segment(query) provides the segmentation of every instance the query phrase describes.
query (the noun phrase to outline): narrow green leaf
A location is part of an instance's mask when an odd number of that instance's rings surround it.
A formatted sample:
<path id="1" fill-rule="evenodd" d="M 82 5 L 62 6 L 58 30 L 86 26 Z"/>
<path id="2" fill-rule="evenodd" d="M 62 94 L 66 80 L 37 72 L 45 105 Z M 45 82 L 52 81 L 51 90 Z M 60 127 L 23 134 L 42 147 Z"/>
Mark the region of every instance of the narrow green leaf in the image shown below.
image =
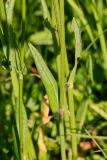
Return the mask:
<path id="1" fill-rule="evenodd" d="M 31 137 L 30 132 L 27 125 L 27 116 L 26 111 L 24 105 L 23 106 L 23 148 L 24 156 L 25 156 L 30 160 L 36 160 L 36 156 L 34 148 Z"/>
<path id="2" fill-rule="evenodd" d="M 78 109 L 76 115 L 76 123 L 77 121 L 76 128 L 78 133 L 80 134 L 83 126 L 85 122 L 86 118 L 86 116 L 88 109 L 88 104 L 87 100 L 83 100 L 85 101 L 81 102 L 81 104 Z M 78 139 L 78 144 L 80 140 L 80 136 Z"/>
<path id="3" fill-rule="evenodd" d="M 17 74 L 15 70 L 16 69 L 12 69 L 10 73 L 11 75 L 12 82 L 14 94 L 17 99 L 19 95 L 17 94 L 19 94 L 19 90 L 18 83 Z"/>
<path id="4" fill-rule="evenodd" d="M 88 134 L 80 133 L 82 134 L 74 133 L 71 132 L 71 135 L 76 135 L 78 137 L 86 139 L 92 139 L 93 138 L 97 140 L 107 140 L 107 136 L 95 136 Z"/>
<path id="5" fill-rule="evenodd" d="M 5 23 L 6 19 L 6 14 L 4 4 L 3 0 L 0 0 L 0 17 L 1 21 L 4 21 Z"/>
<path id="6" fill-rule="evenodd" d="M 80 57 L 81 55 L 82 48 L 81 41 L 81 37 L 80 30 L 77 23 L 75 18 L 73 18 L 72 22 L 72 26 L 75 36 L 76 41 L 75 44 L 75 54 L 76 58 L 75 56 L 76 59 Z"/>
<path id="7" fill-rule="evenodd" d="M 53 8 L 54 12 L 54 16 L 57 26 L 56 27 L 58 31 L 59 36 L 60 35 L 60 17 L 59 8 L 59 4 L 58 0 L 52 0 Z M 60 38 L 61 37 L 59 37 L 59 38 Z"/>
<path id="8" fill-rule="evenodd" d="M 18 143 L 19 138 L 18 140 L 17 130 L 14 125 L 12 128 L 13 141 L 14 149 L 13 147 L 14 151 L 14 152 L 16 160 L 20 160 L 19 153 L 19 145 L 18 147 L 19 141 Z"/>
<path id="9" fill-rule="evenodd" d="M 9 5 L 6 11 L 7 13 L 7 18 L 8 24 L 12 24 L 12 20 L 13 10 L 15 2 L 15 0 L 11 0 L 9 3 Z"/>
<path id="10" fill-rule="evenodd" d="M 42 7 L 43 15 L 44 19 L 48 19 L 50 22 L 50 14 L 45 0 L 41 0 Z"/>
<path id="11" fill-rule="evenodd" d="M 62 14 L 62 10 L 61 6 L 62 2 L 60 4 L 58 0 L 52 0 L 52 25 L 56 27 L 56 32 L 57 30 L 56 34 L 53 34 L 53 38 L 55 45 L 56 49 L 57 49 L 56 53 L 58 53 L 59 48 L 64 48 L 62 49 L 65 55 L 64 56 L 65 62 L 63 64 L 65 63 L 65 67 L 64 68 L 66 77 L 68 78 L 69 72 L 69 68 L 67 56 L 65 44 L 64 45 L 65 41 L 65 30 L 64 25 L 65 21 L 63 17 L 65 16 L 63 15 Z M 62 31 L 63 29 L 63 34 L 61 33 Z M 61 14 L 60 11 L 60 7 L 61 9 Z M 61 41 L 63 41 L 63 45 L 62 43 Z M 60 63 L 60 62 L 61 61 L 57 62 Z"/>
<path id="12" fill-rule="evenodd" d="M 0 20 L 1 28 L 3 32 L 4 36 L 4 41 L 7 46 L 6 47 L 6 57 L 9 61 L 9 31 L 8 33 L 9 29 L 8 31 L 7 17 L 5 7 L 4 1 L 2 0 L 0 0 Z"/>
<path id="13" fill-rule="evenodd" d="M 19 146 L 20 142 L 19 141 L 18 130 L 16 122 L 17 123 L 16 121 L 15 114 L 14 110 L 15 111 L 13 106 L 13 114 L 14 112 L 13 117 L 13 123 L 12 128 L 13 142 L 13 148 L 15 156 L 15 158 L 16 160 L 20 160 L 20 155 Z"/>
<path id="14" fill-rule="evenodd" d="M 30 49 L 35 62 L 35 64 L 41 77 L 41 79 L 45 87 L 49 100 L 51 109 L 53 113 L 59 112 L 58 111 L 58 87 L 56 81 L 53 76 L 49 69 L 48 68 L 45 62 L 42 57 L 38 51 L 33 45 L 29 44 L 29 47 Z"/>
<path id="15" fill-rule="evenodd" d="M 28 40 L 30 41 L 28 42 L 30 42 L 37 45 L 52 45 L 52 36 L 50 32 L 51 31 L 46 30 L 45 31 L 41 31 L 37 33 L 35 33 L 31 35 L 30 36 Z"/>
<path id="16" fill-rule="evenodd" d="M 5 58 L 6 56 L 6 45 L 3 44 L 5 44 L 4 35 L 2 30 L 2 26 L 0 29 L 0 38 L 2 46 L 2 48 Z"/>
<path id="17" fill-rule="evenodd" d="M 76 18 L 73 18 L 72 23 L 72 28 L 74 32 L 75 36 L 75 42 L 76 40 L 75 45 L 75 64 L 71 72 L 70 77 L 68 83 L 69 81 L 72 85 L 74 80 L 74 79 L 77 67 L 77 59 L 80 58 L 82 50 L 81 36 L 79 28 L 77 23 L 75 19 Z"/>
<path id="18" fill-rule="evenodd" d="M 93 56 L 89 55 L 89 63 L 88 61 L 89 72 L 88 70 L 90 80 L 91 80 L 92 83 L 93 81 L 93 70 L 92 57 Z"/>

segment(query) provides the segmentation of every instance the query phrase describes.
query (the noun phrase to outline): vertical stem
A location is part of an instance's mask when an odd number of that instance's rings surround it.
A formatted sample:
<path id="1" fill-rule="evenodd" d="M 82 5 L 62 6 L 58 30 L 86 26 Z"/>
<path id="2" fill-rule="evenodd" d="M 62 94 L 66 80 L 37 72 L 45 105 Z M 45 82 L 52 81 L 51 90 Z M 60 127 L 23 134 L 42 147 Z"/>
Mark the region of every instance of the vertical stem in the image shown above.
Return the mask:
<path id="1" fill-rule="evenodd" d="M 65 143 L 64 130 L 64 124 L 63 119 L 60 118 L 59 126 L 60 136 L 60 140 L 61 144 L 60 142 L 61 152 L 61 160 L 66 160 L 66 156 L 65 147 Z"/>
<path id="2" fill-rule="evenodd" d="M 71 147 L 68 151 L 68 160 L 72 160 L 72 152 Z"/>
<path id="3" fill-rule="evenodd" d="M 66 139 L 67 141 L 71 141 L 71 133 L 70 135 L 71 132 L 70 123 L 71 125 L 70 118 L 68 115 L 68 103 L 67 99 L 66 90 L 65 91 L 65 103 L 64 107 L 65 105 L 64 110 L 65 108 L 64 117 L 64 121 L 65 129 Z"/>
<path id="4" fill-rule="evenodd" d="M 22 0 L 22 34 L 21 49 L 21 65 L 19 73 L 19 122 L 20 138 L 20 152 L 21 160 L 23 160 L 24 155 L 23 154 L 23 77 L 24 61 L 24 57 L 25 53 L 24 49 L 25 33 L 25 29 L 26 13 L 26 0 Z"/>
<path id="5" fill-rule="evenodd" d="M 98 29 L 98 34 L 100 35 L 99 40 L 100 38 L 100 43 L 103 57 L 103 60 L 104 64 L 103 62 L 104 69 L 107 69 L 107 52 L 106 41 L 104 35 L 103 29 L 101 24 L 100 21 L 99 16 L 95 7 L 94 6 L 93 4 L 92 6 L 92 10 L 94 17 L 96 21 L 97 31 Z"/>
<path id="6" fill-rule="evenodd" d="M 63 112 L 64 110 L 64 99 L 65 93 L 64 95 L 65 89 L 65 57 L 64 59 L 65 55 L 65 38 L 64 23 L 64 0 L 60 0 L 59 4 L 60 8 L 60 34 L 61 32 L 60 36 L 61 44 L 60 48 L 61 46 L 60 57 L 60 111 Z M 65 142 L 64 131 L 64 124 L 63 115 L 60 115 L 60 119 L 59 126 L 60 133 L 61 147 L 61 152 L 62 160 L 66 160 Z"/>
<path id="7" fill-rule="evenodd" d="M 25 34 L 25 28 L 26 14 L 26 0 L 22 0 L 22 35 L 21 48 L 21 66 L 23 70 L 24 64 L 24 48 Z"/>
<path id="8" fill-rule="evenodd" d="M 61 80 L 60 83 L 61 81 L 60 86 L 60 103 L 61 105 L 60 106 L 64 105 L 64 98 L 65 84 L 65 57 L 64 59 L 65 55 L 65 50 L 64 52 L 65 46 L 65 40 L 64 25 L 64 0 L 60 0 L 60 17 L 61 21 L 60 28 L 61 35 L 60 33 L 61 44 L 60 48 L 61 46 L 60 61 L 60 76 Z"/>
<path id="9" fill-rule="evenodd" d="M 54 45 L 54 49 L 55 53 L 59 54 L 58 55 L 56 61 L 57 61 L 58 77 L 59 82 L 60 80 L 60 57 L 59 46 L 60 42 L 59 39 L 60 41 L 58 34 L 60 31 L 60 13 L 59 15 L 58 12 L 59 11 L 58 7 L 59 9 L 59 5 L 57 5 L 58 1 L 52 0 L 52 24 L 54 27 L 55 25 L 58 30 L 57 34 L 52 34 Z M 64 107 L 65 105 L 64 110 L 65 110 L 64 115 L 64 121 L 65 129 L 66 139 L 69 140 L 70 140 L 70 122 L 68 114 L 67 110 L 68 112 L 68 108 L 67 105 L 68 107 L 67 101 L 66 90 L 65 88 L 64 94 L 65 92 L 64 99 L 65 102 L 63 103 L 65 104 Z M 57 15 L 58 13 L 58 15 L 59 16 L 55 16 Z M 56 13 L 57 13 L 57 14 L 54 14 Z"/>
<path id="10" fill-rule="evenodd" d="M 20 156 L 21 160 L 23 160 L 23 75 L 20 70 L 19 77 L 19 123 L 20 137 Z"/>
<path id="11" fill-rule="evenodd" d="M 73 93 L 73 89 L 71 85 L 68 87 L 68 100 L 70 113 L 71 127 L 71 133 L 73 133 L 72 136 L 72 158 L 73 160 L 77 160 L 77 152 L 78 154 L 77 149 L 77 144 L 76 129 L 75 114 L 74 104 Z"/>

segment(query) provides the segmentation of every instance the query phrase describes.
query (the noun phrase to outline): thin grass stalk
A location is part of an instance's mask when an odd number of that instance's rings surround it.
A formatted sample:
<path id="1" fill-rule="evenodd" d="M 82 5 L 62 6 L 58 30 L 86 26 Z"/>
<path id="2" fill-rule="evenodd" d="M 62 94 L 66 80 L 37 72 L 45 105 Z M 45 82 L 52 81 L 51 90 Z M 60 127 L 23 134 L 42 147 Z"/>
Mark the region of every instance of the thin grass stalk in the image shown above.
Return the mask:
<path id="1" fill-rule="evenodd" d="M 60 43 L 60 17 L 59 8 L 59 4 L 58 0 L 52 0 L 52 18 L 54 19 L 52 19 L 55 24 L 56 24 L 58 37 L 58 46 Z"/>
<path id="2" fill-rule="evenodd" d="M 61 26 L 62 21 L 61 23 L 62 20 L 60 18 L 60 14 L 62 19 L 62 16 L 60 12 L 60 9 L 58 0 L 53 0 L 52 2 L 52 6 L 54 7 L 52 7 L 54 14 L 53 12 L 54 16 L 55 19 L 54 22 L 56 21 L 56 25 L 54 26 L 57 26 L 58 40 L 58 45 L 61 45 L 61 33 L 62 35 L 61 30 L 62 27 Z M 65 71 L 66 77 L 68 77 L 69 73 L 69 68 L 67 56 L 66 52 L 66 48 L 64 44 L 63 48 L 64 46 L 65 56 L 65 67 L 66 73 Z M 64 23 L 63 24 L 64 26 Z M 64 29 L 65 31 L 65 28 Z M 64 39 L 65 41 L 65 38 Z"/>
<path id="3" fill-rule="evenodd" d="M 64 115 L 64 122 L 65 128 L 66 140 L 69 141 L 71 140 L 71 137 L 70 132 L 71 134 L 70 125 L 70 119 L 68 115 L 69 111 L 67 97 L 66 92 L 66 88 L 65 91 L 65 101 L 64 105 L 65 103 L 64 108 L 64 112 L 65 110 Z"/>
<path id="4" fill-rule="evenodd" d="M 91 41 L 94 42 L 94 37 L 90 26 L 84 14 L 84 13 L 80 7 L 78 7 L 78 6 L 75 2 L 74 0 L 67 0 L 68 2 L 74 10 L 75 12 L 78 16 L 85 27 Z M 95 42 L 94 44 L 95 49 L 96 47 Z"/>
<path id="5" fill-rule="evenodd" d="M 66 160 L 65 144 L 64 129 L 64 125 L 63 114 L 64 106 L 63 108 L 64 104 L 64 78 L 65 70 L 63 65 L 61 64 L 63 64 L 64 60 L 64 56 L 63 58 L 64 52 L 62 51 L 64 51 L 62 47 L 63 46 L 65 42 L 61 41 L 62 40 L 63 32 L 62 30 L 64 26 L 63 27 L 63 23 L 61 23 L 61 21 L 60 17 L 60 12 L 63 10 L 63 13 L 64 11 L 64 9 L 63 7 L 61 11 L 60 11 L 61 7 L 61 5 L 59 8 L 59 4 L 58 0 L 53 1 L 55 0 L 52 1 L 53 12 L 52 14 L 53 18 L 56 18 L 54 19 L 53 19 L 57 26 L 58 33 L 58 46 L 55 46 L 58 48 L 59 45 L 59 48 L 62 49 L 58 52 L 60 52 L 60 55 L 58 59 L 58 63 L 60 64 L 59 66 L 59 70 L 58 74 L 60 86 L 60 108 L 59 106 L 60 112 L 59 126 L 60 138 L 61 154 L 61 158 L 62 160 Z M 64 16 L 64 14 L 64 12 L 63 14 L 63 15 L 61 15 L 62 16 Z M 63 4 L 64 6 L 64 1 Z M 62 61 L 63 59 L 63 62 Z"/>
<path id="6" fill-rule="evenodd" d="M 6 47 L 6 55 L 5 55 L 8 61 L 9 59 L 10 46 L 9 35 L 9 25 L 7 19 L 6 11 L 4 1 L 2 0 L 0 2 L 0 7 L 1 5 L 0 10 L 0 17 L 2 28 L 3 29 L 5 42 L 7 46 Z"/>
<path id="7" fill-rule="evenodd" d="M 72 152 L 71 147 L 68 151 L 68 160 L 72 160 Z"/>
<path id="8" fill-rule="evenodd" d="M 72 137 L 70 135 L 70 121 L 68 115 L 68 106 L 67 102 L 66 91 L 65 92 L 65 97 L 64 95 L 65 99 L 64 98 L 65 102 L 66 106 L 65 104 L 65 111 L 67 112 L 64 112 L 64 121 L 65 127 L 66 139 L 69 140 L 70 138 L 68 137 Z M 58 76 L 59 82 L 60 80 L 60 61 L 59 48 L 59 44 L 58 37 L 57 33 L 58 35 L 57 31 L 55 35 L 54 33 L 52 34 L 54 45 L 54 49 L 55 53 L 59 54 L 57 56 L 56 62 L 57 61 Z M 55 1 L 54 0 L 54 4 L 52 0 L 52 26 L 57 26 L 55 14 L 54 9 L 55 11 L 54 7 L 55 9 L 54 5 Z"/>
<path id="9" fill-rule="evenodd" d="M 90 139 L 103 140 L 107 140 L 107 136 L 97 136 L 89 135 L 82 133 L 71 133 L 71 135 L 74 135 L 75 134 L 78 139 L 78 137 L 81 138 L 86 139 Z"/>
<path id="10" fill-rule="evenodd" d="M 92 5 L 92 11 L 95 19 L 98 32 L 99 36 L 100 34 L 99 40 L 100 38 L 100 43 L 103 56 L 104 65 L 103 65 L 106 70 L 107 68 L 107 50 L 106 43 L 103 30 L 102 25 L 101 25 L 99 17 L 96 9 L 94 5 Z"/>
<path id="11" fill-rule="evenodd" d="M 10 27 L 11 26 L 7 25 L 7 60 L 9 61 L 10 48 Z"/>
<path id="12" fill-rule="evenodd" d="M 64 98 L 65 84 L 65 77 L 64 79 L 65 75 L 65 50 L 64 52 L 65 46 L 65 39 L 64 24 L 64 0 L 60 0 L 60 20 L 61 18 L 60 30 L 61 34 L 60 35 L 61 43 L 61 47 L 60 45 L 61 49 L 60 56 L 61 54 L 60 59 L 60 72 L 61 76 L 59 77 L 61 77 L 60 86 L 60 101 L 61 107 L 64 103 Z"/>
<path id="13" fill-rule="evenodd" d="M 22 35 L 21 48 L 21 66 L 23 71 L 24 65 L 24 48 L 25 34 L 25 28 L 26 14 L 26 0 L 22 0 Z"/>
<path id="14" fill-rule="evenodd" d="M 21 160 L 23 160 L 23 75 L 20 70 L 19 77 L 19 124 L 20 138 L 20 156 Z"/>
<path id="15" fill-rule="evenodd" d="M 70 113 L 71 127 L 71 133 L 74 133 L 70 136 L 72 136 L 72 158 L 73 160 L 77 160 L 78 153 L 77 150 L 77 144 L 76 129 L 76 124 L 75 113 L 74 104 L 73 91 L 72 84 L 70 84 L 70 86 L 68 88 L 68 100 Z"/>
<path id="16" fill-rule="evenodd" d="M 72 136 L 72 158 L 73 160 L 77 160 L 78 154 L 77 145 L 76 130 L 76 123 L 75 108 L 74 104 L 73 89 L 73 85 L 76 72 L 77 68 L 78 60 L 79 57 L 80 59 L 82 47 L 81 40 L 81 36 L 79 28 L 77 23 L 75 19 L 76 18 L 73 18 L 72 23 L 72 28 L 74 32 L 75 36 L 75 41 L 76 39 L 75 44 L 75 64 L 72 70 L 67 84 L 68 90 L 68 101 L 70 114 L 71 126 L 71 133 L 75 133 Z"/>
<path id="17" fill-rule="evenodd" d="M 65 101 L 64 103 L 65 89 L 65 33 L 64 29 L 65 31 L 64 26 L 64 0 L 60 0 L 59 4 L 60 8 L 59 6 L 60 10 L 60 44 L 61 42 L 60 46 L 61 44 L 60 48 L 61 46 L 60 55 L 60 114 L 61 112 L 60 117 L 59 128 L 60 132 L 61 148 L 61 154 L 62 160 L 66 160 L 65 142 L 64 129 L 64 118 L 63 120 L 64 116 L 63 116 Z"/>
<path id="18" fill-rule="evenodd" d="M 25 28 L 26 12 L 26 0 L 22 0 L 22 34 L 21 49 L 21 57 L 20 55 L 21 59 L 20 58 L 21 62 L 21 68 L 19 72 L 19 122 L 20 138 L 20 156 L 21 160 L 23 160 L 24 155 L 23 154 L 23 77 L 24 61 L 24 56 L 25 52 L 24 49 L 25 33 Z"/>

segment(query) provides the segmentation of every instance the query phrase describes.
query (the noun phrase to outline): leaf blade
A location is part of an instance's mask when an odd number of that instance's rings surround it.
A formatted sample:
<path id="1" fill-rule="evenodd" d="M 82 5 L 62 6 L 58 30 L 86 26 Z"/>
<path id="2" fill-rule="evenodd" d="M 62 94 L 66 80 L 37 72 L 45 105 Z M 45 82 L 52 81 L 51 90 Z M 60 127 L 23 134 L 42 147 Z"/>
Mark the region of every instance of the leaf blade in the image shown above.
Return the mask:
<path id="1" fill-rule="evenodd" d="M 58 111 L 58 87 L 56 81 L 53 76 L 49 69 L 48 68 L 45 62 L 42 57 L 38 51 L 33 45 L 29 43 L 29 47 L 30 49 L 35 62 L 35 64 L 41 77 L 43 83 L 45 87 L 49 100 L 51 109 L 53 113 L 57 113 Z"/>
<path id="2" fill-rule="evenodd" d="M 72 28 L 74 32 L 75 36 L 75 42 L 76 40 L 75 45 L 75 63 L 70 75 L 68 82 L 69 85 L 69 83 L 73 84 L 74 79 L 77 67 L 77 62 L 78 64 L 77 59 L 81 57 L 82 48 L 81 37 L 80 31 L 77 23 L 75 19 L 76 18 L 73 18 L 72 23 Z"/>

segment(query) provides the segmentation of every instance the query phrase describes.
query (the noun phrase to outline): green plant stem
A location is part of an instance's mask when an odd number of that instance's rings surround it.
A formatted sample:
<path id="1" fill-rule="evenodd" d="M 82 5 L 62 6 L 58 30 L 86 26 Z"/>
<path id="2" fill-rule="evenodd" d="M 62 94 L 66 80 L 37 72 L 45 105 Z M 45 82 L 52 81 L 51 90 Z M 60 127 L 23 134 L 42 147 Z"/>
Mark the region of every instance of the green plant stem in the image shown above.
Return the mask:
<path id="1" fill-rule="evenodd" d="M 64 108 L 65 112 L 64 113 L 64 123 L 65 127 L 66 139 L 67 141 L 71 141 L 71 137 L 70 132 L 71 134 L 70 125 L 70 119 L 68 115 L 69 113 L 68 107 L 68 103 L 67 99 L 66 90 L 65 91 L 65 101 L 64 105 L 65 103 Z"/>
<path id="2" fill-rule="evenodd" d="M 76 126 L 75 115 L 74 102 L 73 95 L 73 91 L 72 84 L 70 84 L 68 88 L 68 100 L 70 113 L 71 127 L 71 133 L 74 133 L 70 136 L 72 136 L 72 158 L 73 160 L 77 160 L 77 154 L 78 156 L 77 147 L 77 143 L 76 130 Z"/>
<path id="3" fill-rule="evenodd" d="M 64 74 L 63 72 L 63 78 L 66 74 L 67 79 L 69 74 L 69 69 L 67 57 L 66 51 L 65 40 L 65 23 L 64 16 L 65 18 L 64 9 L 64 0 L 60 0 L 59 2 L 60 6 L 59 4 L 60 8 L 60 34 L 61 40 L 60 38 L 61 43 L 60 41 L 61 45 L 61 51 L 62 55 L 61 53 L 62 58 L 61 56 L 62 63 L 61 66 L 63 63 L 63 70 Z M 65 84 L 64 85 L 65 87 Z"/>
<path id="4" fill-rule="evenodd" d="M 20 137 L 20 152 L 21 160 L 23 160 L 23 75 L 20 70 L 19 75 L 19 123 Z"/>
<path id="5" fill-rule="evenodd" d="M 59 4 L 58 0 L 52 0 L 52 19 L 55 24 L 53 24 L 57 27 L 58 39 L 58 46 L 60 42 L 60 17 L 59 8 Z"/>
<path id="6" fill-rule="evenodd" d="M 60 48 L 61 46 L 60 59 L 60 73 L 61 77 L 60 75 L 61 80 L 60 83 L 61 81 L 60 86 L 60 91 L 61 101 L 60 99 L 61 107 L 64 103 L 64 98 L 65 84 L 65 77 L 64 79 L 65 75 L 65 57 L 64 59 L 65 55 L 65 50 L 64 52 L 65 46 L 65 40 L 64 25 L 64 10 L 63 12 L 64 8 L 64 0 L 61 0 L 60 3 L 60 15 L 61 19 L 60 17 L 61 21 L 60 29 L 61 35 L 60 33 L 61 44 Z"/>
<path id="7" fill-rule="evenodd" d="M 60 9 L 61 11 L 61 6 L 60 8 L 58 0 L 53 0 L 52 3 L 52 19 L 54 22 L 54 26 L 58 27 L 57 28 L 57 35 L 58 35 L 56 39 L 58 38 L 58 44 L 59 48 L 60 48 L 59 44 L 60 46 L 62 44 L 61 40 L 62 32 L 61 34 L 62 30 L 62 28 L 64 32 L 65 28 L 64 29 L 61 27 L 62 25 L 61 26 L 62 22 L 64 27 L 64 16 L 63 18 L 64 13 L 62 16 Z M 65 58 L 64 62 L 65 60 L 65 72 L 66 70 L 65 74 L 67 78 L 69 74 L 69 68 L 67 56 L 66 52 L 66 48 L 64 44 L 63 48 L 64 46 L 63 50 L 65 53 L 64 52 L 65 56 L 64 54 Z M 63 35 L 64 37 L 63 36 L 64 39 L 63 40 L 65 44 L 65 35 Z"/>
<path id="8" fill-rule="evenodd" d="M 72 152 L 71 147 L 68 151 L 68 160 L 72 160 Z"/>
<path id="9" fill-rule="evenodd" d="M 1 22 L 0 26 L 1 24 L 3 29 L 5 42 L 7 44 L 6 53 L 6 55 L 5 55 L 7 59 L 8 60 L 9 60 L 10 46 L 9 35 L 10 37 L 10 27 L 8 22 L 7 19 L 5 7 L 3 0 L 1 0 L 0 3 L 0 22 L 1 20 L 0 24 Z"/>
<path id="10" fill-rule="evenodd" d="M 23 144 L 23 77 L 24 61 L 24 57 L 25 53 L 24 49 L 25 33 L 25 28 L 26 12 L 26 0 L 22 0 L 22 34 L 21 49 L 21 65 L 19 73 L 19 122 L 20 138 L 20 152 L 21 160 L 23 160 L 24 155 L 23 154 L 23 149 L 24 151 Z"/>
<path id="11" fill-rule="evenodd" d="M 68 107 L 66 94 L 66 90 L 64 91 L 65 95 L 64 98 L 65 102 L 63 103 L 65 104 L 64 107 L 65 105 L 64 110 L 65 110 L 64 115 L 64 123 L 65 127 L 66 139 L 69 140 L 71 139 L 68 137 L 72 137 L 70 135 L 70 123 L 68 113 Z M 56 62 L 57 62 L 58 79 L 60 82 L 60 59 L 59 48 L 59 44 L 60 44 L 58 40 L 59 39 L 58 35 L 54 34 L 52 35 L 53 37 L 54 47 L 55 53 L 59 54 L 57 56 Z M 60 14 L 56 19 L 55 13 L 55 9 L 57 13 L 57 15 L 59 10 L 57 9 L 59 8 L 57 4 L 58 4 L 58 1 L 54 1 L 54 0 L 52 2 L 52 26 L 57 26 L 58 29 L 58 25 L 59 24 L 60 22 Z M 59 27 L 57 34 L 60 32 L 60 24 Z M 55 7 L 56 5 L 57 7 L 57 8 Z M 58 22 L 59 23 L 57 24 L 57 23 L 58 20 Z M 65 50 L 66 52 L 66 49 Z"/>
<path id="12" fill-rule="evenodd" d="M 21 67 L 23 70 L 24 66 L 24 55 L 25 53 L 24 48 L 25 34 L 25 28 L 26 14 L 26 0 L 22 0 L 22 35 L 21 48 Z"/>
<path id="13" fill-rule="evenodd" d="M 71 133 L 71 135 L 74 135 L 75 134 L 77 138 L 78 137 L 85 139 L 90 139 L 103 140 L 107 140 L 107 136 L 98 136 L 88 135 L 83 133 Z"/>
<path id="14" fill-rule="evenodd" d="M 64 105 L 64 99 L 65 93 L 64 95 L 65 89 L 65 38 L 64 23 L 64 0 L 60 0 L 59 4 L 60 8 L 59 6 L 60 10 L 60 46 L 61 44 L 60 48 L 61 46 L 60 55 L 60 114 L 61 112 L 60 116 L 59 129 L 60 133 L 61 149 L 61 154 L 62 160 L 66 160 L 65 142 L 64 131 L 64 121 L 63 117 L 64 107 L 65 103 Z"/>
<path id="15" fill-rule="evenodd" d="M 92 10 L 94 17 L 96 21 L 96 27 L 97 25 L 98 34 L 101 36 L 99 37 L 100 41 L 101 49 L 102 51 L 104 64 L 103 65 L 106 70 L 107 68 L 107 52 L 106 43 L 103 30 L 101 25 L 97 11 L 94 5 L 92 5 Z"/>

